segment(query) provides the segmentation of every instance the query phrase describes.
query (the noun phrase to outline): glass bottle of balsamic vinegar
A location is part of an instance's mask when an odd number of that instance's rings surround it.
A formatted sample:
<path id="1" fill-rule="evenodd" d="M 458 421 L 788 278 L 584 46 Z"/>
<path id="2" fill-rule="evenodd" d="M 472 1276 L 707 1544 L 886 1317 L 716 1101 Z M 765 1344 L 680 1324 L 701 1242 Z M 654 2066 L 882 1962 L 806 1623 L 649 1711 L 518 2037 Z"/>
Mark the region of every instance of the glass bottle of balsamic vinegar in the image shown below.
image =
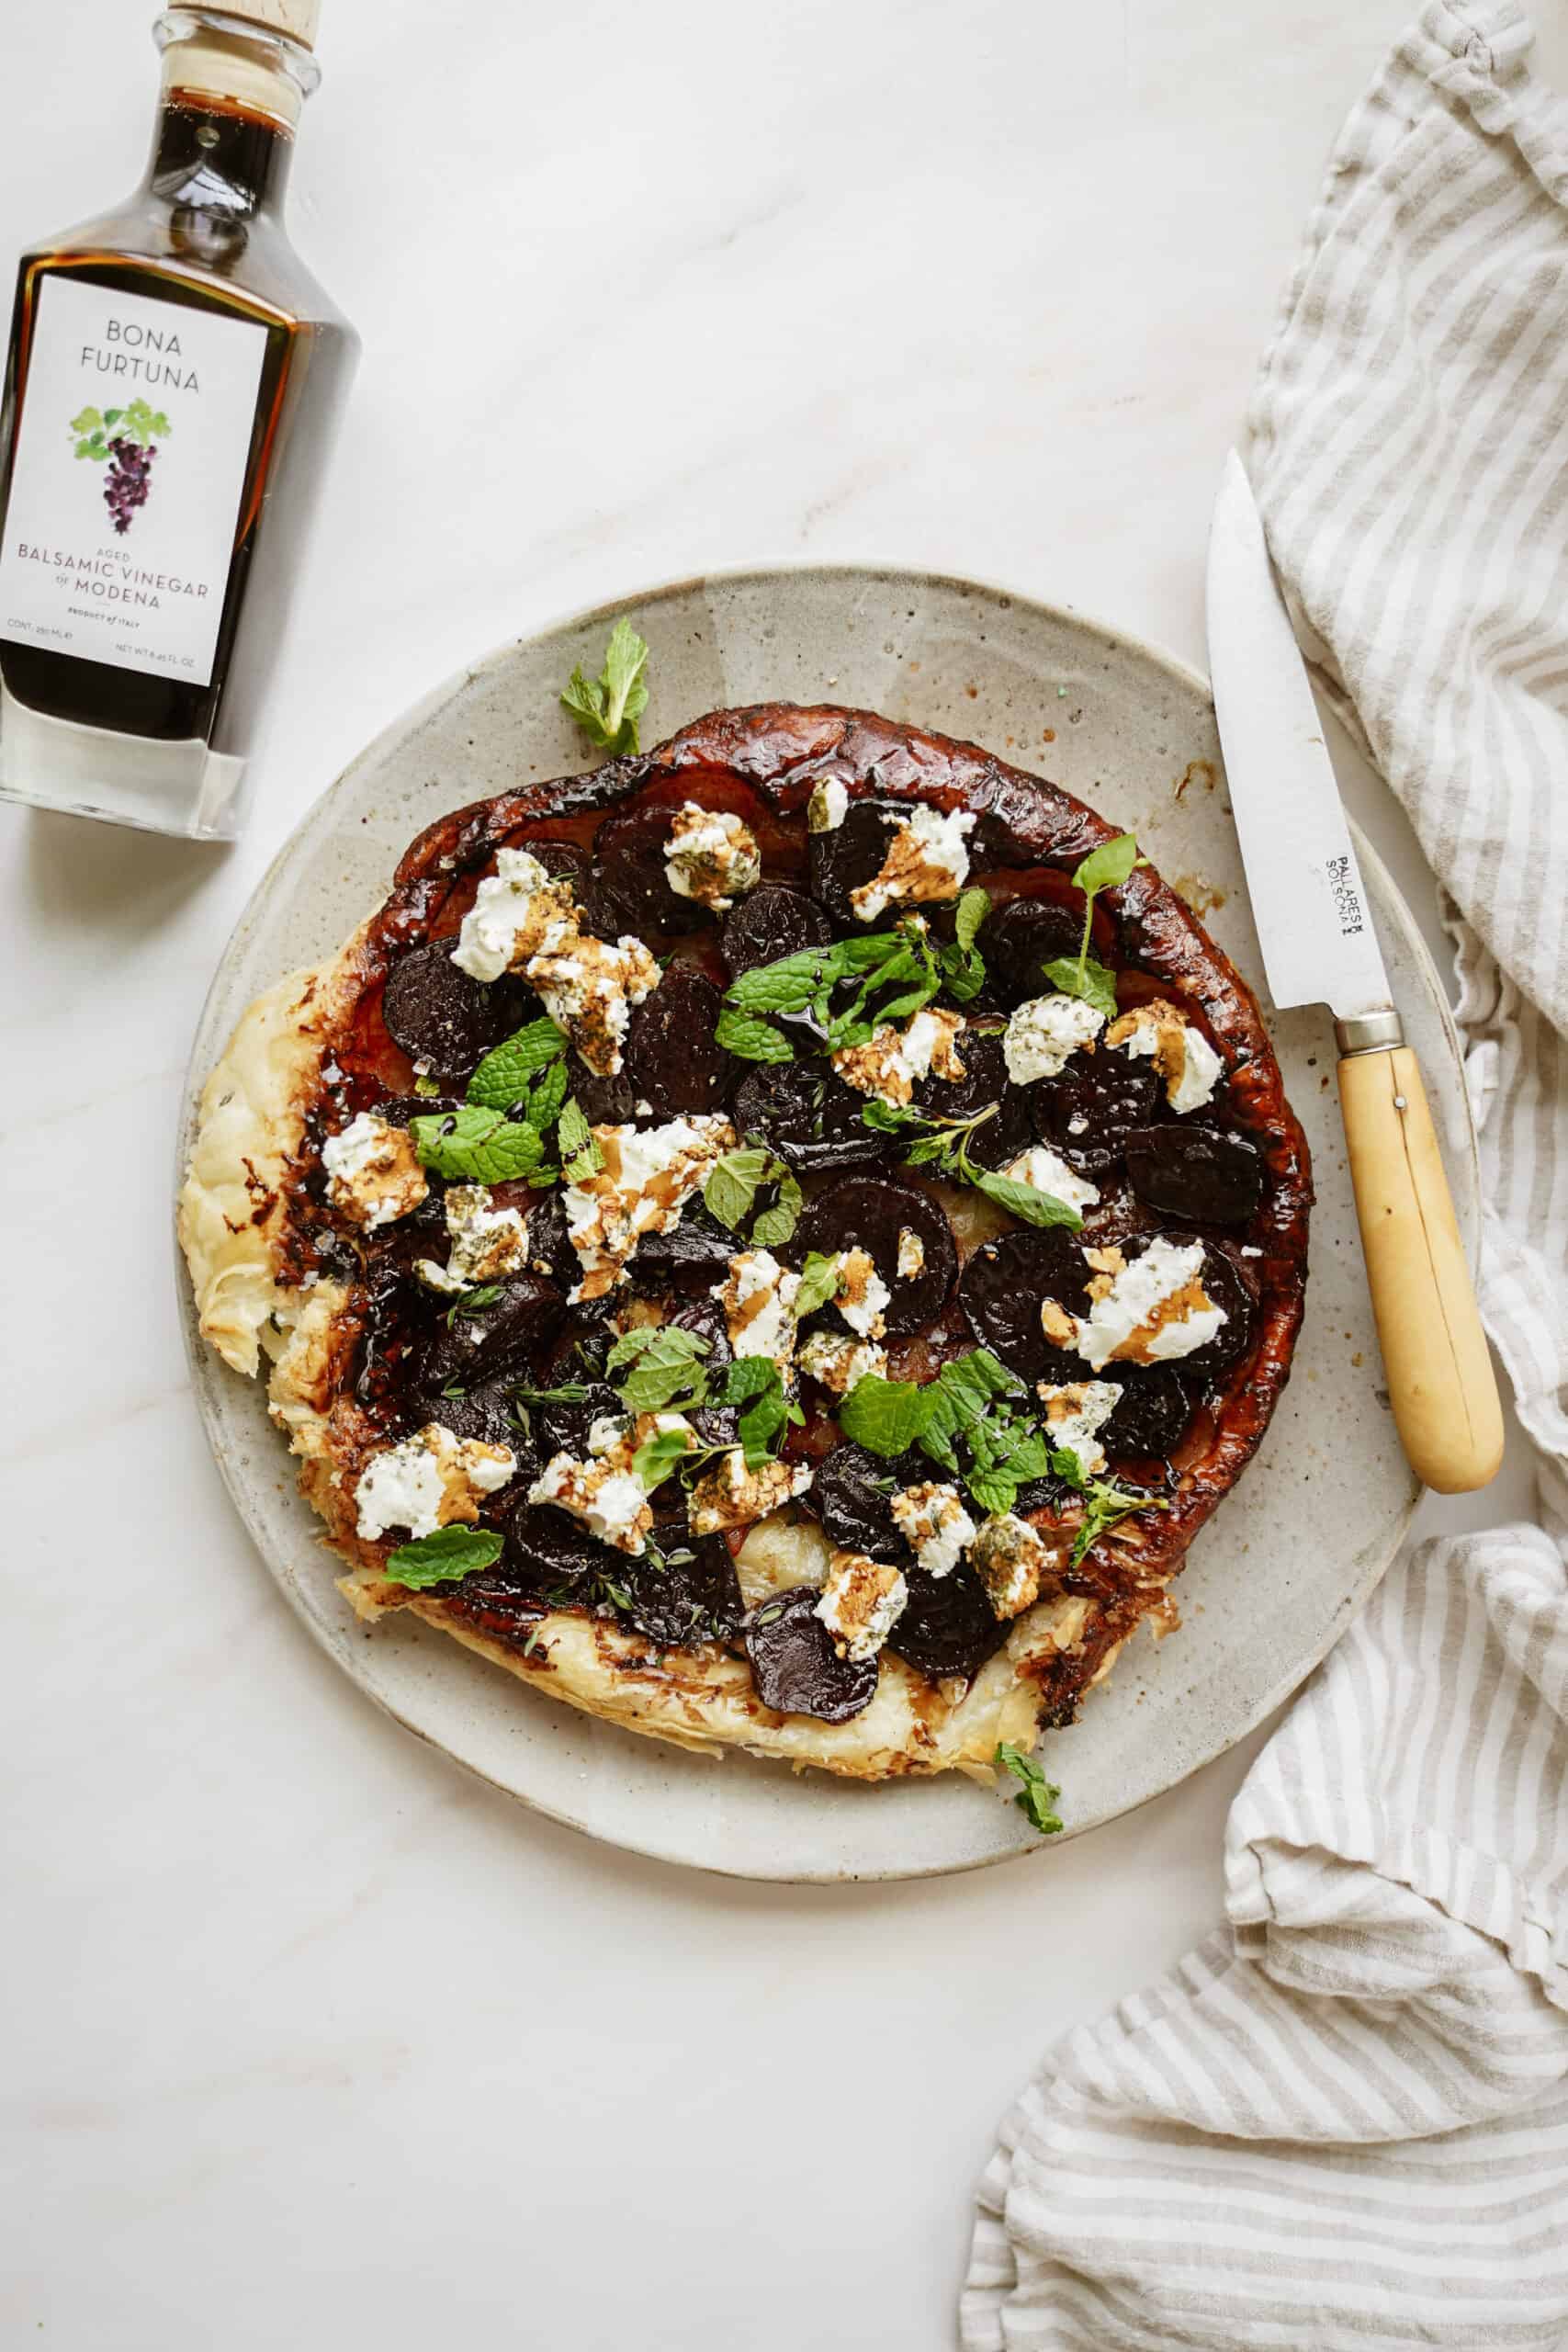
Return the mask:
<path id="1" fill-rule="evenodd" d="M 299 111 L 320 79 L 312 51 L 320 0 L 235 0 L 232 7 L 171 6 L 156 25 L 164 78 L 148 178 L 126 204 L 22 256 L 0 422 L 0 797 L 164 832 L 222 841 L 240 831 L 249 741 L 286 610 L 288 583 L 358 352 L 358 339 L 292 251 L 282 207 Z"/>

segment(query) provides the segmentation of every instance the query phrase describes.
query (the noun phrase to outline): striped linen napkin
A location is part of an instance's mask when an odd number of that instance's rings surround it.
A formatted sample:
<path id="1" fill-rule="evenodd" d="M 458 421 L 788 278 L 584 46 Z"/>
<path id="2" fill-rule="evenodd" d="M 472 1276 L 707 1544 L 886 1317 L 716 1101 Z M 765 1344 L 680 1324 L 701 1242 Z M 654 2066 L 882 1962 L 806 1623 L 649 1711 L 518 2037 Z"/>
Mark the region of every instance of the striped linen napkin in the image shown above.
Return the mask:
<path id="1" fill-rule="evenodd" d="M 1342 133 L 1255 398 L 1251 469 L 1276 560 L 1321 679 L 1400 797 L 1450 899 L 1468 1078 L 1480 1130 L 1485 1213 L 1482 1305 L 1537 1454 L 1540 1522 L 1427 1542 L 1396 1566 L 1248 1775 L 1226 1828 L 1226 1925 L 1167 1979 L 1058 2043 L 1007 2119 L 982 2185 L 961 2329 L 969 2352 L 1288 2346 L 1294 2352 L 1568 2346 L 1568 110 L 1531 74 L 1529 28 L 1514 0 L 1435 0 L 1393 53 Z"/>

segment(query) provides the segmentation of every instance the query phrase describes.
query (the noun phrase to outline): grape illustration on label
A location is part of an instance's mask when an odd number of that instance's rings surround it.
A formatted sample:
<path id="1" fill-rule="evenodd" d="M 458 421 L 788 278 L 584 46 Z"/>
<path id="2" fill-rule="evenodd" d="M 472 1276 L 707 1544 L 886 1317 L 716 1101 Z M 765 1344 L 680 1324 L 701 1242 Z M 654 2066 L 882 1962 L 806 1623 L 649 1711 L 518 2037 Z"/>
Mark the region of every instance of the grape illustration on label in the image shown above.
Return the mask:
<path id="1" fill-rule="evenodd" d="M 173 429 L 168 414 L 138 397 L 123 409 L 112 408 L 104 413 L 93 406 L 84 407 L 72 421 L 68 430 L 77 437 L 75 458 L 108 465 L 109 472 L 103 494 L 117 535 L 125 536 L 136 513 L 146 503 L 150 493 L 152 464 L 159 453 L 159 444 Z"/>

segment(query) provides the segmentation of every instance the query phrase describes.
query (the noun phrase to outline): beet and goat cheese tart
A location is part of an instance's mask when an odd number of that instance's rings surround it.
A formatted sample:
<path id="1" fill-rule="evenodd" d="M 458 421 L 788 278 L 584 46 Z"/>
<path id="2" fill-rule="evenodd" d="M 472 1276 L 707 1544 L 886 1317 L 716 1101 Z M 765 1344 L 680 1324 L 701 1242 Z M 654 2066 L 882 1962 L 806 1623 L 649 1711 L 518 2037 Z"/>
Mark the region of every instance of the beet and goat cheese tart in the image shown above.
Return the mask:
<path id="1" fill-rule="evenodd" d="M 1173 1624 L 1170 1586 L 1193 1537 L 1247 1465 L 1285 1384 L 1303 1308 L 1311 1188 L 1307 1150 L 1250 991 L 1135 842 L 1065 792 L 969 746 L 853 710 L 769 706 L 710 714 L 657 749 L 442 816 L 408 848 L 385 902 L 327 964 L 283 981 L 249 1010 L 205 1090 L 179 1218 L 203 1335 L 238 1374 L 266 1374 L 270 1406 L 362 1618 L 408 1609 L 549 1697 L 683 1747 L 752 1753 L 872 1780 L 1025 1760 L 1043 1727 L 1065 1725 L 1142 1622 Z"/>

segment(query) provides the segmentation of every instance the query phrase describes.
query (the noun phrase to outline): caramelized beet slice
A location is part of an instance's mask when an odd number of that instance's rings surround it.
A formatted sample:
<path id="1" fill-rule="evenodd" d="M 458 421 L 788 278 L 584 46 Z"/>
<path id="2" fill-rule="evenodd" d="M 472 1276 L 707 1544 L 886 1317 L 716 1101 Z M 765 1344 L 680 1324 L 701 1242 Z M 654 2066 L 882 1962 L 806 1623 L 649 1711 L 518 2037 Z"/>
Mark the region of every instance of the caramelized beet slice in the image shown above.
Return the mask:
<path id="1" fill-rule="evenodd" d="M 979 1578 L 973 1570 L 961 1565 L 941 1578 L 917 1569 L 907 1570 L 908 1598 L 906 1607 L 889 1636 L 887 1646 L 920 1673 L 934 1680 L 955 1677 L 970 1679 L 1006 1640 L 1010 1625 L 997 1618 Z"/>
<path id="2" fill-rule="evenodd" d="M 514 1510 L 506 1524 L 504 1563 L 507 1577 L 525 1590 L 541 1593 L 558 1586 L 570 1587 L 607 1568 L 615 1555 L 596 1541 L 580 1522 L 547 1504 L 536 1505 L 524 1501 Z"/>
<path id="3" fill-rule="evenodd" d="M 590 1071 L 575 1057 L 570 1066 L 570 1090 L 591 1125 L 637 1125 L 638 1117 L 636 1105 L 638 1098 L 626 1071 L 607 1077 Z"/>
<path id="4" fill-rule="evenodd" d="M 764 1705 L 779 1713 L 807 1715 L 830 1723 L 845 1722 L 864 1710 L 875 1695 L 879 1671 L 876 1658 L 859 1662 L 839 1658 L 827 1629 L 814 1613 L 819 1596 L 818 1589 L 807 1584 L 770 1597 L 744 1620 L 745 1642 L 758 1694 Z"/>
<path id="5" fill-rule="evenodd" d="M 653 1115 L 663 1118 L 721 1111 L 729 1083 L 730 1059 L 714 1035 L 723 1005 L 717 989 L 693 965 L 676 962 L 668 967 L 654 992 L 633 1012 L 628 1027 L 625 1051 L 625 1070 L 634 1098 L 650 1102 Z"/>
<path id="6" fill-rule="evenodd" d="M 423 1398 L 418 1408 L 424 1421 L 435 1421 L 447 1429 L 455 1437 L 508 1447 L 517 1458 L 520 1475 L 531 1476 L 538 1474 L 534 1447 L 512 1413 L 509 1385 L 504 1380 L 476 1385 L 453 1397 L 440 1394 Z"/>
<path id="7" fill-rule="evenodd" d="M 810 1498 L 830 1543 L 885 1563 L 908 1564 L 912 1555 L 891 1515 L 891 1493 L 896 1489 L 939 1475 L 922 1454 L 912 1452 L 890 1459 L 847 1441 L 834 1449 L 820 1464 Z"/>
<path id="8" fill-rule="evenodd" d="M 1046 962 L 1078 955 L 1083 923 L 1067 908 L 1046 899 L 1015 898 L 992 912 L 983 924 L 976 943 L 986 966 L 988 981 L 1001 1001 L 1010 1009 L 1049 991 L 1053 985 L 1043 973 Z"/>
<path id="9" fill-rule="evenodd" d="M 639 1242 L 629 1269 L 632 1286 L 645 1294 L 671 1285 L 711 1284 L 726 1276 L 731 1256 L 741 1245 L 738 1238 L 714 1219 L 699 1200 L 689 1204 L 677 1224 L 666 1233 L 649 1233 Z"/>
<path id="10" fill-rule="evenodd" d="M 588 853 L 575 842 L 543 840 L 528 840 L 521 845 L 536 859 L 551 880 L 569 879 L 574 882 L 589 866 Z"/>
<path id="11" fill-rule="evenodd" d="M 896 827 L 910 812 L 905 804 L 861 797 L 852 802 L 842 823 L 831 831 L 809 835 L 811 892 L 839 927 L 861 923 L 852 901 L 851 891 L 871 881 L 883 866 L 887 843 Z M 887 910 L 886 919 L 889 922 L 901 907 Z"/>
<path id="12" fill-rule="evenodd" d="M 743 1078 L 735 1100 L 735 1120 L 743 1136 L 765 1143 L 795 1171 L 805 1173 L 872 1166 L 888 1156 L 897 1139 L 866 1127 L 860 1117 L 866 1098 L 846 1084 L 824 1059 L 759 1065 Z"/>
<path id="13" fill-rule="evenodd" d="M 1265 1171 L 1262 1155 L 1253 1144 L 1235 1135 L 1204 1126 L 1169 1123 L 1138 1130 L 1127 1136 L 1125 1153 L 1129 1179 L 1137 1196 L 1158 1213 L 1199 1223 L 1245 1225 L 1256 1212 L 1262 1196 Z"/>
<path id="14" fill-rule="evenodd" d="M 568 1236 L 564 1194 L 558 1188 L 535 1195 L 527 1212 L 528 1268 L 536 1274 L 542 1272 L 564 1295 L 576 1285 L 581 1275 L 581 1266 Z"/>
<path id="15" fill-rule="evenodd" d="M 673 891 L 668 878 L 665 857 L 676 809 L 669 805 L 645 804 L 608 815 L 600 825 L 595 841 L 595 866 L 609 899 L 627 910 L 628 920 L 622 927 L 640 932 L 649 929 L 667 933 L 686 933 L 715 921 L 711 912 L 698 903 Z"/>
<path id="16" fill-rule="evenodd" d="M 1185 1432 L 1192 1415 L 1192 1404 L 1176 1371 L 1165 1366 L 1145 1368 L 1130 1365 L 1108 1366 L 1105 1377 L 1114 1376 L 1121 1389 L 1120 1402 L 1098 1435 L 1111 1461 L 1126 1457 L 1160 1459 L 1168 1454 Z"/>
<path id="17" fill-rule="evenodd" d="M 1026 1091 L 1037 1137 L 1064 1157 L 1078 1172 L 1093 1178 L 1109 1171 L 1121 1161 L 1130 1135 L 1156 1120 L 1163 1095 L 1159 1078 L 1152 1063 L 1118 1051 L 1099 1050 L 1091 1057 L 1076 1053 L 1058 1077 L 1039 1081 Z"/>
<path id="18" fill-rule="evenodd" d="M 537 1006 L 522 981 L 509 974 L 487 987 L 453 963 L 450 942 L 434 941 L 407 952 L 394 964 L 384 985 L 382 1016 L 391 1039 L 414 1061 L 427 1063 L 434 1073 L 445 1078 L 468 1076 L 486 1054 L 510 1035 Z M 424 1101 L 420 1111 L 434 1107 Z"/>
<path id="19" fill-rule="evenodd" d="M 736 902 L 724 918 L 720 950 L 732 978 L 809 947 L 829 945 L 832 938 L 831 927 L 821 909 L 803 892 L 782 884 L 763 884 Z"/>
<path id="20" fill-rule="evenodd" d="M 1206 1380 L 1226 1370 L 1246 1353 L 1251 1343 L 1257 1311 L 1256 1295 L 1230 1256 L 1222 1250 L 1205 1242 L 1202 1283 L 1208 1297 L 1225 1313 L 1226 1320 L 1213 1340 L 1179 1362 L 1181 1371 L 1188 1375 Z M 1174 1235 L 1171 1239 L 1185 1240 L 1187 1236 Z"/>
<path id="21" fill-rule="evenodd" d="M 1087 1312 L 1089 1270 L 1077 1238 L 1063 1227 L 1016 1231 L 987 1243 L 968 1259 L 961 1283 L 961 1300 L 976 1339 L 1027 1380 L 1067 1381 L 1089 1376 L 1080 1360 L 1046 1341 L 1041 1321 L 1041 1305 L 1049 1296 L 1072 1314 Z"/>
<path id="22" fill-rule="evenodd" d="M 996 1113 L 973 1131 L 966 1148 L 976 1164 L 990 1169 L 1002 1168 L 1028 1149 L 1034 1139 L 1027 1093 L 1008 1080 L 1000 1031 L 965 1030 L 958 1047 L 966 1075 L 958 1082 L 928 1077 L 916 1090 L 915 1103 L 927 1116 L 964 1121 L 997 1104 Z"/>
<path id="23" fill-rule="evenodd" d="M 451 1331 L 459 1350 L 461 1363 L 472 1382 L 484 1382 L 507 1373 L 520 1374 L 550 1346 L 565 1311 L 566 1300 L 556 1285 L 528 1270 L 506 1278 L 495 1304 L 469 1314 L 460 1307 L 452 1319 Z"/>
<path id="24" fill-rule="evenodd" d="M 631 1605 L 616 1613 L 661 1646 L 675 1647 L 733 1637 L 746 1613 L 730 1549 L 722 1537 L 692 1538 L 682 1526 L 660 1531 L 658 1544 L 640 1559 L 619 1557 L 607 1572 Z"/>
<path id="25" fill-rule="evenodd" d="M 931 1116 L 956 1120 L 968 1119 L 1001 1099 L 1008 1084 L 1001 1031 L 966 1027 L 957 1041 L 957 1051 L 965 1073 L 962 1080 L 949 1080 L 932 1075 L 918 1082 L 914 1097 L 915 1106 Z"/>
<path id="26" fill-rule="evenodd" d="M 606 1382 L 587 1381 L 587 1395 L 580 1403 L 554 1402 L 529 1408 L 542 1457 L 547 1461 L 557 1453 L 567 1452 L 581 1459 L 587 1456 L 589 1433 L 594 1422 L 604 1417 L 623 1418 L 626 1409 L 616 1391 Z M 563 1385 L 573 1376 L 569 1367 L 558 1383 L 553 1381 L 547 1385 Z"/>
<path id="27" fill-rule="evenodd" d="M 886 1179 L 869 1177 L 852 1180 L 822 1193 L 808 1204 L 798 1221 L 793 1245 L 797 1253 L 846 1251 L 858 1246 L 870 1252 L 877 1273 L 892 1295 L 884 1312 L 888 1337 L 908 1336 L 923 1329 L 942 1313 L 957 1274 L 957 1252 L 947 1217 L 933 1198 L 915 1187 Z M 916 1234 L 925 1254 L 921 1271 L 911 1276 L 900 1276 L 897 1267 L 900 1236 L 907 1229 Z"/>

